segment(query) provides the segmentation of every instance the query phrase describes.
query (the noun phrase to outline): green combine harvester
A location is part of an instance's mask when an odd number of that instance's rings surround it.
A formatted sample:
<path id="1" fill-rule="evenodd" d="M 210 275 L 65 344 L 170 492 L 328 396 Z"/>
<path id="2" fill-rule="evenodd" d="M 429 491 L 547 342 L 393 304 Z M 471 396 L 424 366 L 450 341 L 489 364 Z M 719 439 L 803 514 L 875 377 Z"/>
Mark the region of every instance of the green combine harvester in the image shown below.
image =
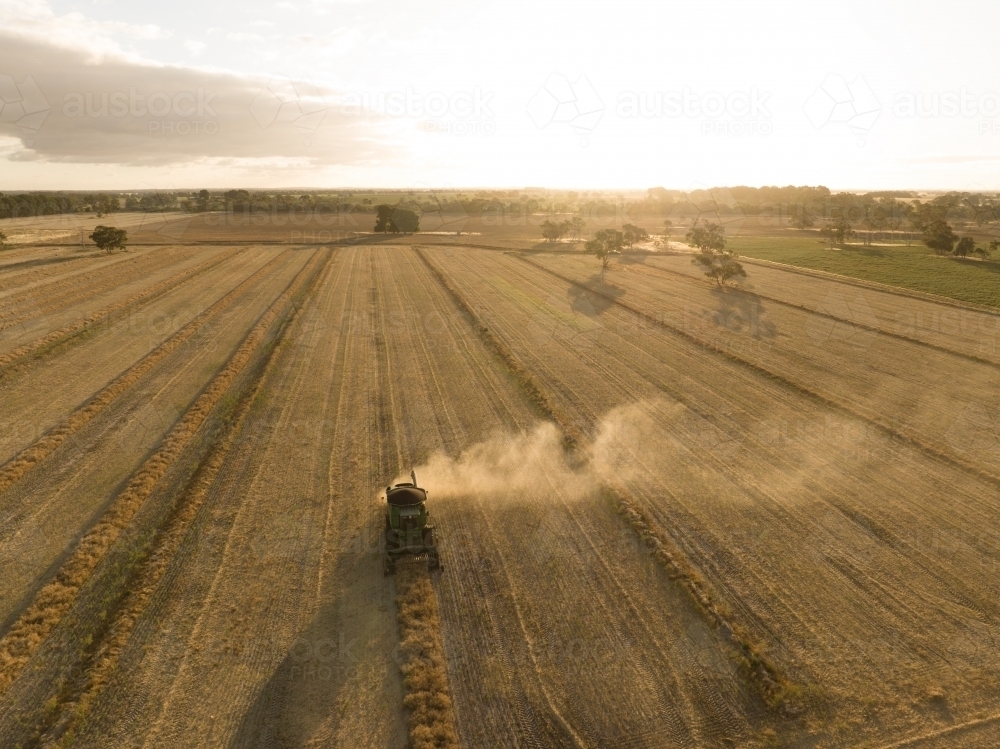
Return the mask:
<path id="1" fill-rule="evenodd" d="M 434 527 L 429 522 L 429 514 L 426 509 L 427 491 L 418 487 L 415 472 L 411 471 L 411 482 L 395 484 L 386 488 L 387 511 L 386 515 L 384 572 L 385 576 L 394 573 L 397 561 L 404 556 L 426 556 L 429 570 L 443 569 L 436 544 Z"/>

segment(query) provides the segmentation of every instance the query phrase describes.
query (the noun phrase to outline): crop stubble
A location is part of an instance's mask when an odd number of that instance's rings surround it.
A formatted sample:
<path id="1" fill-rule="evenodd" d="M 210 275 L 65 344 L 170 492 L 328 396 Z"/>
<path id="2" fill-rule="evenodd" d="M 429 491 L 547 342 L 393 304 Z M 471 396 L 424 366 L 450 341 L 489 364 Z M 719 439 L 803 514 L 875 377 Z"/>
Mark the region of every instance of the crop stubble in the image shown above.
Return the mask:
<path id="1" fill-rule="evenodd" d="M 897 731 L 921 724 L 935 709 L 927 697 L 943 690 L 951 707 L 974 713 L 987 705 L 983 689 L 994 666 L 967 657 L 991 641 L 993 609 L 989 581 L 968 576 L 968 569 L 993 568 L 997 547 L 977 530 L 996 512 L 995 491 L 972 473 L 912 448 L 865 432 L 863 423 L 854 423 L 682 337 L 637 327 L 634 314 L 593 297 L 587 314 L 572 312 L 581 292 L 514 259 L 483 255 L 469 274 L 466 266 L 436 254 L 451 277 L 483 307 L 491 325 L 542 381 L 561 409 L 578 413 L 586 429 L 597 422 L 596 403 L 646 402 L 630 419 L 646 414 L 648 430 L 630 468 L 640 472 L 627 488 L 683 550 L 749 630 L 795 678 L 838 707 L 846 725 L 855 716 L 876 713 L 893 721 Z M 760 428 L 761 423 L 816 424 L 799 439 L 770 439 Z M 835 443 L 836 429 L 860 429 L 863 456 L 852 455 Z M 869 668 L 872 680 L 882 678 L 880 695 L 865 692 L 862 685 Z M 683 409 L 655 403 L 678 401 Z"/>

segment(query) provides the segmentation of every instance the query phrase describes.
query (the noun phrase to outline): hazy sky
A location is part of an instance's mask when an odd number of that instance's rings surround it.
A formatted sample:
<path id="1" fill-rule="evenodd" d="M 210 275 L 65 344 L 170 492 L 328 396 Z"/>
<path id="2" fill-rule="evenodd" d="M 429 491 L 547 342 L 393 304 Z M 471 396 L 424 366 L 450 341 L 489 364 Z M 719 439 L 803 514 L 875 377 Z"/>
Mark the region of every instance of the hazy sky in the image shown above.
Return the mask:
<path id="1" fill-rule="evenodd" d="M 149 3 L 120 1 L 0 0 L 0 190 L 59 188 L 337 187 L 342 186 L 432 187 L 523 186 L 643 188 L 656 185 L 684 189 L 710 185 L 823 184 L 835 189 L 878 188 L 1000 189 L 1000 2 L 629 2 L 356 2 L 320 0 Z"/>

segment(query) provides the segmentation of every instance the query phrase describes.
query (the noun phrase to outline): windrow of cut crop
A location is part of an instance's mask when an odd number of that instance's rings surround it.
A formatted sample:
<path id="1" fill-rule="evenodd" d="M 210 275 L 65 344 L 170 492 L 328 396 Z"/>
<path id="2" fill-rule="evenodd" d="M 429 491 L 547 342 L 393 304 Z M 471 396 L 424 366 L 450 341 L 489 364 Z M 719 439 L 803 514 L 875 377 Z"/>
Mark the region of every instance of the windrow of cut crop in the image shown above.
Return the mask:
<path id="1" fill-rule="evenodd" d="M 72 413 L 61 423 L 39 438 L 0 468 L 0 492 L 4 491 L 18 481 L 30 470 L 51 454 L 67 439 L 80 430 L 172 352 L 182 345 L 250 288 L 257 284 L 284 255 L 279 255 L 218 300 L 110 383 Z"/>
<path id="2" fill-rule="evenodd" d="M 55 279 L 49 282 L 0 298 L 0 330 L 17 325 L 44 314 L 51 314 L 95 295 L 111 291 L 135 280 L 141 278 L 177 262 L 178 257 L 165 254 L 160 255 L 147 253 L 139 257 L 134 256 L 82 273 Z M 10 315 L 5 312 L 11 309 L 22 309 L 21 315 Z"/>
<path id="3" fill-rule="evenodd" d="M 124 489 L 114 500 L 95 525 L 83 536 L 50 581 L 45 584 L 0 641 L 0 693 L 6 690 L 72 605 L 78 593 L 90 575 L 166 472 L 177 459 L 233 382 L 250 360 L 269 327 L 313 273 L 320 258 L 314 255 L 281 295 L 258 319 L 224 367 L 213 378 L 154 453 L 134 474 Z"/>
<path id="4" fill-rule="evenodd" d="M 118 312 L 133 309 L 149 303 L 192 278 L 208 271 L 244 251 L 244 247 L 229 253 L 222 253 L 205 262 L 176 274 L 115 303 L 96 311 L 85 317 L 0 356 L 0 377 L 6 370 L 30 357 L 39 357 L 49 350 L 109 319 Z"/>
<path id="5" fill-rule="evenodd" d="M 619 488 L 606 486 L 605 491 L 620 516 L 627 521 L 634 531 L 655 553 L 656 558 L 689 597 L 694 605 L 737 656 L 742 672 L 770 706 L 792 714 L 801 708 L 795 703 L 799 690 L 763 652 L 731 615 L 726 607 L 716 601 L 705 581 L 679 548 L 665 534 L 658 530 L 643 508 Z M 485 326 L 462 295 L 417 247 L 418 255 L 465 313 L 484 342 L 506 364 L 525 392 L 539 394 L 532 400 L 541 415 L 557 424 L 566 436 L 565 440 L 571 450 L 585 444 L 585 437 L 547 396 L 533 374 L 519 362 L 510 348 Z"/>
<path id="6" fill-rule="evenodd" d="M 286 331 L 293 327 L 303 308 L 290 303 L 275 324 L 276 328 L 257 351 L 255 363 L 227 395 L 225 404 L 220 404 L 202 429 L 209 444 L 186 483 L 174 494 L 171 506 L 164 520 L 154 533 L 140 534 L 140 539 L 128 555 L 131 566 L 109 600 L 102 599 L 100 616 L 94 631 L 84 633 L 88 643 L 72 671 L 72 677 L 65 680 L 31 732 L 33 743 L 47 747 L 70 746 L 87 721 L 89 710 L 116 670 L 121 655 L 134 629 L 172 561 L 176 556 L 233 446 L 252 404 L 261 393 L 277 349 Z M 316 269 L 297 294 L 308 297 L 324 274 L 325 267 Z"/>
<path id="7" fill-rule="evenodd" d="M 411 749 L 451 749 L 459 746 L 440 631 L 440 624 L 435 593 L 426 568 L 419 564 L 400 564 L 396 574 L 396 601 L 400 643 L 399 651 L 405 691 L 404 704 Z"/>

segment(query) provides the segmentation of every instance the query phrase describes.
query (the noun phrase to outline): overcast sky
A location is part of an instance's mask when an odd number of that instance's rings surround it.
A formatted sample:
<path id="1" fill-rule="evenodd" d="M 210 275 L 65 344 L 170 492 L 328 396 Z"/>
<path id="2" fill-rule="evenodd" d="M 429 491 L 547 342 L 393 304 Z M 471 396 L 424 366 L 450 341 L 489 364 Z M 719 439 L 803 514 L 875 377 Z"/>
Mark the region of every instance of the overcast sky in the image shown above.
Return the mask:
<path id="1" fill-rule="evenodd" d="M 1000 190 L 1000 3 L 990 1 L 738 2 L 450 2 L 298 0 L 241 3 L 0 0 L 0 190 L 261 187 L 667 187 L 685 189 L 711 185 L 824 184 L 835 189 L 914 188 Z"/>

